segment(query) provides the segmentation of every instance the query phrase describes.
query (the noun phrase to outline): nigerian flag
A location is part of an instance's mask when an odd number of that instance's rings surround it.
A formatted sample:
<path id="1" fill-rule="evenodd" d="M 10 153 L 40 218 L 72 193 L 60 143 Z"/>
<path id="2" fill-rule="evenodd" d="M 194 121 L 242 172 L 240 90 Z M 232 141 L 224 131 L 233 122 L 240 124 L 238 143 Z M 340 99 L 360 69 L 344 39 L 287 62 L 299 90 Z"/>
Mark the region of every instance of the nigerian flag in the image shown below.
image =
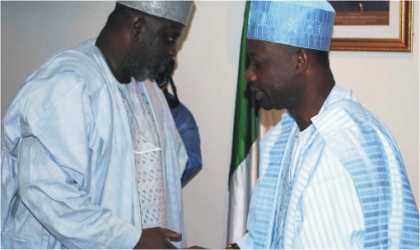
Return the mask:
<path id="1" fill-rule="evenodd" d="M 229 207 L 228 230 L 228 243 L 233 242 L 243 236 L 246 232 L 246 225 L 249 203 L 251 196 L 252 189 L 256 182 L 257 176 L 258 153 L 256 141 L 257 137 L 257 127 L 255 99 L 245 80 L 245 76 L 247 65 L 246 42 L 250 2 L 246 1 L 245 14 L 242 35 L 240 50 L 240 56 L 238 77 L 236 98 L 233 139 L 232 146 L 232 154 L 229 178 Z"/>
<path id="2" fill-rule="evenodd" d="M 232 147 L 232 155 L 229 179 L 229 210 L 227 243 L 231 243 L 241 238 L 247 232 L 246 226 L 249 204 L 251 197 L 253 188 L 256 183 L 258 176 L 258 142 L 266 133 L 280 121 L 283 110 L 268 110 L 259 109 L 259 106 L 254 97 L 252 92 L 248 87 L 245 76 L 247 65 L 246 42 L 250 2 L 247 0 L 245 8 L 245 15 L 242 34 L 237 88 L 235 110 L 234 129 Z"/>

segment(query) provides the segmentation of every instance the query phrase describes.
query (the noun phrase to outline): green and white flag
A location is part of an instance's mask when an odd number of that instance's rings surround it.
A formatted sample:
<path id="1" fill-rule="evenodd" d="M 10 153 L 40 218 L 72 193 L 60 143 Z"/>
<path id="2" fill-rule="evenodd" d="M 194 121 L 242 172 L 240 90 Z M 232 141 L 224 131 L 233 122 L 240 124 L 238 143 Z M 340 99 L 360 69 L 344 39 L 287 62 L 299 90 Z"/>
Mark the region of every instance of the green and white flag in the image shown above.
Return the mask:
<path id="1" fill-rule="evenodd" d="M 231 163 L 229 177 L 229 205 L 228 228 L 228 243 L 233 242 L 243 236 L 246 232 L 246 222 L 251 194 L 252 190 L 257 178 L 257 166 L 258 160 L 257 153 L 258 153 L 256 141 L 257 135 L 257 123 L 256 116 L 255 99 L 245 80 L 245 76 L 247 65 L 246 42 L 250 2 L 248 0 L 246 3 L 240 50 L 240 57 L 235 108 L 235 112 Z"/>
<path id="2" fill-rule="evenodd" d="M 256 183 L 258 176 L 258 140 L 269 130 L 279 122 L 282 112 L 276 110 L 270 111 L 266 111 L 262 109 L 258 111 L 256 101 L 252 92 L 248 87 L 245 76 L 247 65 L 246 42 L 250 1 L 246 1 L 245 14 L 242 34 L 237 88 L 235 110 L 234 127 L 232 147 L 232 154 L 229 178 L 229 207 L 227 243 L 231 243 L 241 238 L 247 232 L 246 226 L 249 204 L 251 197 L 253 188 Z"/>

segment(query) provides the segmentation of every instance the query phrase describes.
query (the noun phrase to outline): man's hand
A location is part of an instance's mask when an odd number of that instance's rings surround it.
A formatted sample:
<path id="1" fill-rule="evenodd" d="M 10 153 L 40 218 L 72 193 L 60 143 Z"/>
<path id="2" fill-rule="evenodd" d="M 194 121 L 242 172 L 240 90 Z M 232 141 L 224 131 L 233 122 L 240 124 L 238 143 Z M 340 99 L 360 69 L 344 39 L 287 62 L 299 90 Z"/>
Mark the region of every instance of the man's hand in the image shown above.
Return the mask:
<path id="1" fill-rule="evenodd" d="M 182 234 L 177 232 L 172 231 L 168 229 L 157 227 L 154 228 L 144 229 L 143 228 L 141 237 L 137 244 L 134 248 L 137 249 L 177 249 L 174 245 L 170 243 L 168 239 L 178 241 L 182 239 Z"/>

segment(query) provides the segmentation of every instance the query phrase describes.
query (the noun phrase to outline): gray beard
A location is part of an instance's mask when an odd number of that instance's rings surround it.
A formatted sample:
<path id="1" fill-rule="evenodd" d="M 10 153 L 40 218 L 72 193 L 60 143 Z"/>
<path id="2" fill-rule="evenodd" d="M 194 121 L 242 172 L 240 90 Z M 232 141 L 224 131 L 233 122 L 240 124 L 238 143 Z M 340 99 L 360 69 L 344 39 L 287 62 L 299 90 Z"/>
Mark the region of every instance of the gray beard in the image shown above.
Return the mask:
<path id="1" fill-rule="evenodd" d="M 124 69 L 128 71 L 133 78 L 138 81 L 142 81 L 146 79 L 155 80 L 158 76 L 158 68 L 153 66 L 153 62 L 155 59 L 156 50 L 155 52 L 155 45 L 153 44 L 153 40 L 150 33 L 148 36 L 134 48 L 130 52 L 125 59 L 123 63 Z"/>
<path id="2" fill-rule="evenodd" d="M 157 70 L 147 69 L 149 68 L 144 68 L 141 70 L 137 70 L 134 72 L 132 72 L 132 77 L 137 81 L 143 81 L 147 79 L 151 80 L 155 80 L 158 76 L 158 72 L 155 71 Z"/>
<path id="3" fill-rule="evenodd" d="M 153 69 L 148 63 L 150 63 L 146 60 L 135 60 L 136 54 L 140 51 L 135 51 L 129 55 L 126 59 L 123 64 L 124 68 L 128 70 L 133 78 L 138 81 L 143 81 L 147 79 L 153 80 L 157 78 L 158 74 L 158 73 L 157 69 Z"/>

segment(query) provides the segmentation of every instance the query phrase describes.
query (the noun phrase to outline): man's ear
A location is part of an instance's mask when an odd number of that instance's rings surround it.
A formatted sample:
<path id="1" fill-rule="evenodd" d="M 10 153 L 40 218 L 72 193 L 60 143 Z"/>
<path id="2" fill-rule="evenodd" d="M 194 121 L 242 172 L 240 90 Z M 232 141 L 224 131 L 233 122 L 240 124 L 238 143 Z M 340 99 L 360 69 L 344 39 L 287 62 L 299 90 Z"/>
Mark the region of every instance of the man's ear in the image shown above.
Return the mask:
<path id="1" fill-rule="evenodd" d="M 131 38 L 133 41 L 137 41 L 140 40 L 145 31 L 146 27 L 146 21 L 144 16 L 140 14 L 133 15 L 129 22 L 129 30 Z"/>
<path id="2" fill-rule="evenodd" d="M 299 74 L 305 71 L 308 67 L 308 51 L 304 49 L 298 49 L 295 53 L 293 59 L 294 57 L 293 63 L 294 61 L 294 69 L 297 74 Z"/>

